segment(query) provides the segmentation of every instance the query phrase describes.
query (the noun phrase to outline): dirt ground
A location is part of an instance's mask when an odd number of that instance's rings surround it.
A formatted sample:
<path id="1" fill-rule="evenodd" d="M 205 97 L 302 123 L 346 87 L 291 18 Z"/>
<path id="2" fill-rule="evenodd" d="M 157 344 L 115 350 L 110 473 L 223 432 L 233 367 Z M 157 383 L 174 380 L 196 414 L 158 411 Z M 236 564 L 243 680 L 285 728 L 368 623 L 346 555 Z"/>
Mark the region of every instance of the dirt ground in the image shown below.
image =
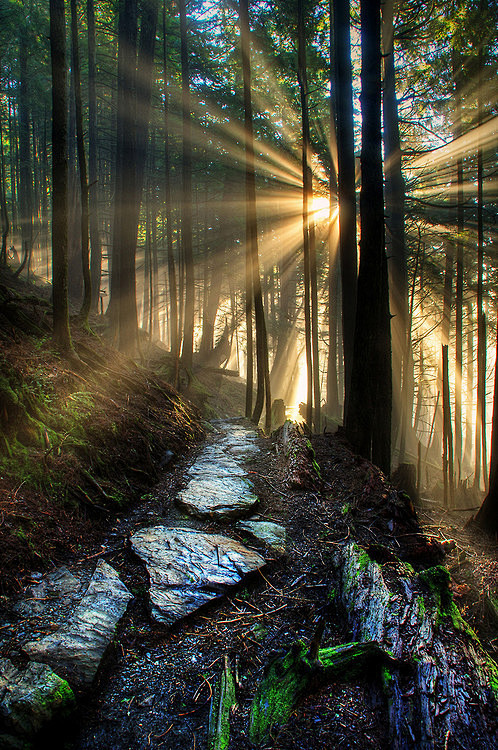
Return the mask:
<path id="1" fill-rule="evenodd" d="M 246 733 L 251 701 L 268 659 L 286 649 L 299 638 L 309 643 L 321 616 L 328 622 L 321 646 L 335 645 L 352 639 L 342 612 L 335 604 L 332 560 L 336 546 L 351 535 L 374 555 L 376 549 L 388 550 L 418 568 L 441 560 L 453 570 L 455 599 L 489 651 L 496 656 L 496 633 L 483 605 L 484 589 L 497 581 L 498 561 L 497 547 L 446 523 L 425 506 L 417 511 L 429 537 L 422 535 L 410 503 L 391 488 L 376 468 L 352 454 L 340 439 L 327 434 L 313 440 L 321 477 L 314 486 L 299 487 L 299 475 L 289 488 L 289 468 L 273 441 L 260 439 L 261 454 L 247 467 L 260 499 L 260 514 L 266 519 L 284 523 L 288 532 L 287 554 L 269 560 L 266 566 L 221 600 L 206 607 L 169 630 L 151 623 L 146 606 L 147 574 L 128 549 L 127 537 L 134 529 L 158 520 L 173 522 L 179 516 L 171 500 L 184 481 L 184 469 L 194 460 L 191 454 L 164 475 L 153 492 L 134 511 L 122 516 L 110 527 L 101 550 L 136 596 L 90 695 L 82 700 L 78 716 L 68 725 L 50 729 L 50 746 L 67 750 L 142 750 L 146 748 L 189 749 L 206 748 L 207 726 L 212 693 L 226 654 L 237 675 L 237 708 L 232 715 L 231 750 L 252 748 Z M 263 747 L 274 750 L 316 750 L 324 748 L 388 748 L 385 707 L 380 699 L 376 674 L 366 675 L 350 683 L 335 682 L 310 697 L 294 712 L 289 723 Z M 88 566 L 100 548 L 93 543 L 81 557 L 81 566 Z M 220 531 L 220 525 L 199 523 L 199 527 Z"/>

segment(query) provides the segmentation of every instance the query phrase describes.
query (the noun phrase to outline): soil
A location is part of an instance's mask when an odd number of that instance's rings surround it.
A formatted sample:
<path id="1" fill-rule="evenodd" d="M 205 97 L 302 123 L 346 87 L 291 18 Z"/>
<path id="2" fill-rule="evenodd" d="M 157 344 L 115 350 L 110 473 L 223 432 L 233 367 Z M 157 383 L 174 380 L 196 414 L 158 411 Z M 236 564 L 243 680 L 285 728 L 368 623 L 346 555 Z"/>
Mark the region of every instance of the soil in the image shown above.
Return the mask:
<path id="1" fill-rule="evenodd" d="M 449 535 L 424 508 L 414 509 L 407 497 L 393 489 L 376 467 L 353 454 L 339 436 L 323 435 L 312 439 L 321 477 L 311 484 L 307 466 L 302 466 L 303 487 L 297 488 L 300 468 L 286 463 L 276 441 L 260 438 L 261 452 L 248 469 L 260 499 L 260 513 L 265 519 L 283 523 L 288 531 L 288 548 L 285 556 L 269 560 L 267 566 L 224 597 L 168 630 L 151 623 L 146 604 L 147 574 L 127 548 L 127 537 L 134 529 L 158 520 L 174 521 L 180 517 L 171 500 L 185 482 L 184 472 L 193 460 L 193 453 L 164 474 L 150 496 L 109 528 L 100 552 L 116 568 L 127 585 L 137 596 L 121 624 L 119 633 L 90 695 L 82 696 L 78 716 L 68 725 L 50 729 L 50 747 L 77 750 L 168 748 L 205 748 L 211 694 L 227 654 L 238 676 L 237 708 L 232 715 L 230 749 L 239 750 L 252 747 L 246 733 L 252 697 L 269 659 L 299 639 L 310 642 L 322 617 L 327 625 L 321 646 L 335 645 L 351 640 L 343 613 L 335 606 L 332 558 L 336 547 L 350 536 L 367 548 L 370 555 L 404 559 L 418 568 L 442 561 L 451 565 L 465 544 L 475 576 L 463 594 L 458 577 L 453 587 L 457 601 L 486 646 L 493 650 L 490 624 L 479 608 L 479 576 L 491 582 L 498 568 L 497 548 L 462 531 L 452 536 L 448 554 L 444 548 Z M 275 750 L 316 750 L 323 748 L 387 748 L 385 708 L 379 698 L 377 675 L 373 673 L 349 683 L 336 682 L 308 697 L 292 716 L 289 723 L 262 747 Z M 89 566 L 98 549 L 90 544 L 80 564 Z M 427 534 L 421 533 L 416 513 L 426 521 Z M 197 523 L 208 530 L 222 530 L 221 525 Z M 243 534 L 238 538 L 255 546 Z"/>

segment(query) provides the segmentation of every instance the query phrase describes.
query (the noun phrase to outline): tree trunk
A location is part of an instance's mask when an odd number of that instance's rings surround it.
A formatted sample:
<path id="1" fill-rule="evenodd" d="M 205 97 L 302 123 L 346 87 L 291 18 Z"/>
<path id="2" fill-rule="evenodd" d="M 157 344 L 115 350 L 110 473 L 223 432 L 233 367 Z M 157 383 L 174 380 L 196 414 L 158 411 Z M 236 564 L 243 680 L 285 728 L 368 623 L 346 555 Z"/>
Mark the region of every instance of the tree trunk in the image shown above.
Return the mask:
<path id="1" fill-rule="evenodd" d="M 185 266 L 185 300 L 182 357 L 184 365 L 188 370 L 192 368 L 194 339 L 194 304 L 195 300 L 194 271 L 192 240 L 192 152 L 191 132 L 190 82 L 187 29 L 186 0 L 179 0 L 180 23 L 181 59 L 182 91 L 182 120 L 183 124 L 182 147 L 182 226 L 181 230 L 182 250 Z"/>
<path id="2" fill-rule="evenodd" d="M 77 9 L 77 0 L 70 0 L 71 14 L 71 28 L 72 70 L 74 78 L 74 90 L 75 104 L 77 149 L 80 183 L 81 215 L 80 219 L 81 243 L 81 257 L 84 287 L 84 294 L 80 315 L 84 326 L 88 324 L 88 316 L 90 311 L 92 294 L 89 257 L 89 207 L 87 170 L 84 143 L 81 86 L 80 64 L 78 38 Z"/>
<path id="3" fill-rule="evenodd" d="M 448 345 L 442 346 L 442 367 L 443 423 L 443 471 L 444 493 L 444 504 L 447 509 L 454 507 L 454 461 L 453 440 L 451 422 L 448 351 Z"/>
<path id="4" fill-rule="evenodd" d="M 462 384 L 463 334 L 463 284 L 464 262 L 464 244 L 463 240 L 464 222 L 463 183 L 463 158 L 460 154 L 456 160 L 456 225 L 457 231 L 456 252 L 455 329 L 455 413 L 454 421 L 455 427 L 455 438 L 454 455 L 456 470 L 457 487 L 460 481 L 461 473 L 462 447 Z M 455 91 L 456 103 L 454 129 L 454 139 L 458 139 L 462 133 L 462 101 L 460 80 L 461 76 L 461 63 L 460 56 L 454 48 L 452 52 L 453 74 L 455 82 Z"/>
<path id="5" fill-rule="evenodd" d="M 3 267 L 7 265 L 7 239 L 10 229 L 6 194 L 5 165 L 3 145 L 3 133 L 1 119 L 0 117 L 0 210 L 2 230 L 2 242 L 0 254 L 0 263 Z"/>
<path id="6" fill-rule="evenodd" d="M 118 38 L 117 102 L 115 183 L 113 240 L 110 285 L 110 301 L 108 310 L 115 340 L 119 342 L 119 323 L 121 300 L 121 253 L 133 253 L 133 249 L 125 248 L 125 239 L 133 234 L 133 216 L 132 209 L 133 201 L 132 188 L 135 184 L 135 150 L 134 81 L 136 65 L 137 19 L 137 0 L 121 0 L 119 8 Z M 136 348 L 136 338 L 132 334 L 132 339 L 129 343 L 131 347 Z"/>
<path id="7" fill-rule="evenodd" d="M 479 490 L 481 475 L 481 466 L 486 467 L 486 325 L 483 302 L 484 241 L 483 222 L 483 159 L 482 148 L 479 143 L 477 157 L 477 233 L 478 237 L 477 248 L 477 270 L 478 274 L 477 283 L 477 397 L 475 447 L 475 465 L 474 486 Z M 483 54 L 481 49 L 479 56 L 478 116 L 478 128 L 482 121 L 482 80 Z M 486 471 L 484 467 L 483 473 L 486 477 Z"/>
<path id="8" fill-rule="evenodd" d="M 298 0 L 297 7 L 298 41 L 298 79 L 300 92 L 302 125 L 302 164 L 303 186 L 303 208 L 302 212 L 303 234 L 304 299 L 305 333 L 307 384 L 306 422 L 310 430 L 312 428 L 313 416 L 313 364 L 312 341 L 311 306 L 311 284 L 309 207 L 312 196 L 312 177 L 310 163 L 310 142 L 308 104 L 307 100 L 308 94 L 306 64 L 304 13 L 303 0 Z"/>
<path id="9" fill-rule="evenodd" d="M 370 557 L 364 549 L 351 542 L 340 547 L 334 558 L 338 599 L 344 606 L 353 639 L 365 643 L 373 641 L 399 662 L 387 665 L 382 674 L 382 690 L 387 704 L 389 728 L 389 747 L 393 750 L 431 750 L 450 746 L 475 747 L 475 737 L 482 737 L 488 750 L 495 746 L 495 720 L 497 706 L 496 682 L 498 675 L 495 664 L 485 653 L 453 602 L 448 571 L 441 566 L 426 569 L 415 575 L 413 569 L 401 562 L 396 564 L 396 580 L 393 586 L 388 565 L 383 566 Z"/>
<path id="10" fill-rule="evenodd" d="M 403 463 L 406 442 L 411 424 L 413 404 L 413 361 L 411 346 L 408 295 L 408 278 L 405 239 L 405 186 L 402 170 L 398 107 L 396 95 L 395 77 L 393 10 L 393 0 L 389 0 L 382 7 L 382 31 L 384 58 L 383 117 L 384 134 L 386 221 L 387 230 L 391 293 L 390 297 L 393 314 L 392 334 L 393 338 L 393 391 L 400 394 L 400 399 L 392 406 L 400 412 L 396 424 L 400 423 L 400 447 L 398 459 L 399 463 Z"/>
<path id="11" fill-rule="evenodd" d="M 357 289 L 356 197 L 355 186 L 355 164 L 352 93 L 352 73 L 350 35 L 350 7 L 349 0 L 333 0 L 333 17 L 335 48 L 336 102 L 338 173 L 339 230 L 339 251 L 341 272 L 344 373 L 344 420 L 346 421 L 348 408 L 354 347 Z"/>
<path id="12" fill-rule="evenodd" d="M 67 236 L 68 202 L 67 123 L 66 64 L 66 34 L 64 0 L 50 0 L 50 38 L 52 81 L 52 259 L 53 267 L 52 286 L 53 308 L 53 342 L 62 353 L 72 352 L 72 346 L 69 325 L 67 286 Z"/>
<path id="13" fill-rule="evenodd" d="M 498 326 L 497 329 L 496 356 L 495 363 L 494 394 L 492 424 L 491 449 L 489 479 L 489 489 L 480 509 L 475 518 L 476 523 L 485 531 L 491 534 L 498 535 Z"/>
<path id="14" fill-rule="evenodd" d="M 362 152 L 361 156 L 362 182 L 360 206 L 361 216 L 360 264 L 358 284 L 354 356 L 351 383 L 350 401 L 346 421 L 346 428 L 352 442 L 358 452 L 378 465 L 388 475 L 390 471 L 391 445 L 391 403 L 392 397 L 389 301 L 388 296 L 387 263 L 384 240 L 383 180 L 381 147 L 380 0 L 374 2 L 362 1 L 361 9 L 362 69 Z"/>
<path id="15" fill-rule="evenodd" d="M 178 360 L 179 354 L 178 294 L 177 289 L 175 262 L 173 247 L 172 217 L 170 169 L 169 128 L 169 79 L 167 61 L 166 3 L 164 1 L 162 18 L 163 34 L 163 59 L 164 83 L 164 195 L 166 218 L 166 233 L 168 274 L 170 323 L 170 345 L 173 356 Z"/>
<path id="16" fill-rule="evenodd" d="M 88 49 L 88 167 L 89 230 L 91 253 L 90 263 L 92 298 L 91 309 L 94 313 L 98 312 L 101 278 L 102 252 L 99 234 L 98 202 L 97 161 L 97 109 L 96 86 L 96 52 L 94 0 L 87 0 L 87 27 Z"/>
<path id="17" fill-rule="evenodd" d="M 28 62 L 28 43 L 26 31 L 23 27 L 20 34 L 19 57 L 20 77 L 18 95 L 19 156 L 19 218 L 21 226 L 21 238 L 22 250 L 28 259 L 31 252 L 33 233 L 32 220 L 33 208 L 32 204 L 33 198 L 31 151 L 30 144 Z"/>
<path id="18" fill-rule="evenodd" d="M 246 243 L 250 256 L 250 264 L 255 316 L 257 384 L 256 399 L 251 419 L 257 425 L 265 403 L 265 430 L 268 434 L 271 430 L 271 396 L 267 336 L 260 276 L 257 231 L 256 196 L 255 183 L 253 130 L 252 115 L 250 47 L 250 33 L 248 9 L 248 0 L 240 0 L 239 7 L 242 63 L 244 104 L 244 116 L 246 176 Z"/>

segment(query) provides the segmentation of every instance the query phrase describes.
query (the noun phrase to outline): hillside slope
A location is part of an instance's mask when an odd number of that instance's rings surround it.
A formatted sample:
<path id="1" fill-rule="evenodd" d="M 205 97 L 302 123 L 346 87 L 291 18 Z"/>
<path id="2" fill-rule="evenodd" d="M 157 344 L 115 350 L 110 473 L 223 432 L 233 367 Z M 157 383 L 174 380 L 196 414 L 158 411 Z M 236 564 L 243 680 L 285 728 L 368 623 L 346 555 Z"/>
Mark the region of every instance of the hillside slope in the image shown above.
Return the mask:
<path id="1" fill-rule="evenodd" d="M 77 359 L 69 362 L 58 355 L 51 343 L 51 311 L 48 288 L 37 287 L 17 279 L 8 271 L 3 271 L 0 280 L 0 564 L 1 568 L 0 591 L 4 593 L 20 588 L 24 576 L 30 568 L 42 568 L 93 535 L 98 536 L 101 521 L 148 490 L 157 478 L 157 471 L 192 445 L 203 435 L 199 411 L 167 383 L 148 369 L 123 356 L 97 335 L 82 328 L 75 319 L 72 323 L 72 333 Z"/>

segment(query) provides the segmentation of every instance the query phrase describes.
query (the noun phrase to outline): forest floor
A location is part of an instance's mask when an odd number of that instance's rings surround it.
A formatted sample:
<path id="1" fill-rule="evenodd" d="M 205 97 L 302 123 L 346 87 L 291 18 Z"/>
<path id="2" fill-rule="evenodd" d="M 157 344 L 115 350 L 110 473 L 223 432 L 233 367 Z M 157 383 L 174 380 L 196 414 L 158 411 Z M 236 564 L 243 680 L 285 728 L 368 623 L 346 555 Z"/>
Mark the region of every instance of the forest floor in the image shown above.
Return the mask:
<path id="1" fill-rule="evenodd" d="M 77 718 L 50 735 L 51 747 L 67 750 L 88 750 L 165 748 L 171 750 L 205 748 L 211 697 L 226 655 L 238 672 L 237 708 L 232 716 L 230 749 L 242 750 L 254 747 L 246 736 L 251 702 L 268 660 L 299 639 L 311 642 L 320 616 L 328 622 L 321 646 L 337 645 L 352 640 L 344 617 L 334 600 L 333 551 L 351 536 L 372 556 L 396 566 L 398 559 L 410 562 L 417 570 L 442 561 L 452 569 L 454 599 L 491 654 L 496 657 L 496 628 L 484 606 L 483 592 L 498 579 L 498 548 L 484 542 L 471 531 L 457 531 L 430 516 L 425 533 L 420 529 L 410 503 L 396 492 L 375 467 L 352 453 L 338 435 L 321 435 L 312 440 L 322 479 L 311 487 L 308 476 L 291 473 L 275 439 L 259 438 L 260 452 L 247 467 L 260 501 L 259 515 L 287 527 L 287 550 L 283 557 L 276 556 L 232 592 L 168 629 L 150 620 L 147 604 L 147 574 L 129 550 L 128 537 L 137 529 L 160 521 L 170 524 L 180 517 L 172 498 L 186 484 L 185 473 L 199 449 L 177 462 L 173 469 L 165 471 L 148 496 L 110 525 L 99 543 L 87 540 L 73 562 L 81 569 L 94 565 L 95 557 L 103 554 L 136 596 L 121 623 L 119 632 L 91 692 L 82 698 Z M 320 750 L 325 747 L 383 750 L 388 747 L 386 709 L 379 701 L 379 679 L 375 671 L 348 682 L 337 681 L 309 696 L 293 713 L 288 724 L 261 747 L 276 750 Z M 220 524 L 198 523 L 205 530 L 220 531 Z"/>
<path id="2" fill-rule="evenodd" d="M 260 453 L 247 468 L 260 501 L 259 514 L 286 527 L 288 539 L 286 555 L 275 558 L 231 593 L 168 630 L 152 622 L 146 606 L 147 574 L 129 552 L 128 535 L 146 522 L 176 518 L 172 498 L 185 483 L 185 473 L 208 426 L 193 406 L 151 371 L 125 360 L 98 337 L 74 327 L 75 348 L 82 360 L 81 368 L 69 367 L 50 348 L 47 305 L 33 299 L 27 286 L 0 283 L 0 351 L 3 391 L 0 412 L 3 439 L 0 487 L 0 558 L 4 607 L 22 590 L 33 570 L 46 570 L 64 562 L 85 570 L 103 555 L 135 595 L 90 694 L 82 698 L 76 719 L 49 738 L 51 747 L 78 750 L 139 750 L 150 748 L 205 748 L 211 694 L 226 654 L 238 671 L 237 710 L 233 715 L 230 749 L 251 748 L 246 732 L 250 702 L 269 658 L 298 639 L 310 642 L 321 616 L 327 621 L 322 647 L 352 640 L 344 617 L 334 601 L 333 551 L 349 536 L 366 548 L 372 558 L 381 554 L 384 562 L 408 561 L 417 569 L 442 561 L 451 571 L 454 600 L 492 657 L 498 654 L 498 627 L 488 601 L 497 594 L 498 547 L 471 529 L 462 529 L 461 514 L 448 515 L 428 500 L 414 509 L 404 495 L 397 493 L 376 468 L 351 452 L 340 436 L 327 434 L 312 438 L 321 477 L 289 480 L 289 467 L 275 440 L 259 437 Z M 387 748 L 385 708 L 379 704 L 375 676 L 364 675 L 349 683 L 336 682 L 308 697 L 286 725 L 265 747 L 281 750 L 335 748 Z M 211 389 L 223 393 L 220 417 L 229 415 L 240 395 L 240 385 L 229 379 L 232 395 L 212 374 L 195 386 L 200 404 L 215 410 Z M 5 383 L 24 389 L 17 412 Z M 4 642 L 1 655 L 11 654 L 13 641 Z M 14 638 L 23 634 L 22 619 Z M 48 487 L 42 476 L 52 477 Z M 68 409 L 77 400 L 78 410 Z"/>

